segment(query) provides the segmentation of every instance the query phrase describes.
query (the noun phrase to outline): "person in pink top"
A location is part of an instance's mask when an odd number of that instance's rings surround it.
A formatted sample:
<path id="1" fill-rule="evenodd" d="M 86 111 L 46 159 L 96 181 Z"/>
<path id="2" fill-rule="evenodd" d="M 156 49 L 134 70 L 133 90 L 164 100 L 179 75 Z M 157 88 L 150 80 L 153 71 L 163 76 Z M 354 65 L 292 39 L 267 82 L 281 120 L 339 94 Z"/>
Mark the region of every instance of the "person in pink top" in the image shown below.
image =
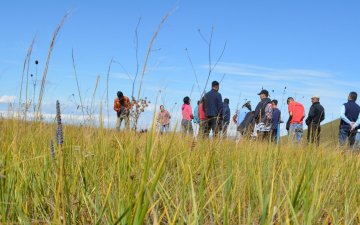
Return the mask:
<path id="1" fill-rule="evenodd" d="M 198 106 L 198 116 L 200 121 L 200 125 L 199 132 L 202 137 L 204 137 L 205 132 L 206 120 L 206 115 L 204 109 L 204 99 L 202 98 Z"/>
<path id="2" fill-rule="evenodd" d="M 182 121 L 181 123 L 183 132 L 186 136 L 187 133 L 192 134 L 193 131 L 192 126 L 192 119 L 194 118 L 193 115 L 192 109 L 190 103 L 190 99 L 187 95 L 183 100 L 184 104 L 182 106 Z"/>
<path id="3" fill-rule="evenodd" d="M 170 123 L 170 119 L 171 119 L 170 113 L 166 110 L 165 109 L 163 105 L 160 106 L 160 111 L 158 116 L 157 121 L 160 127 L 160 133 L 163 134 L 163 133 L 168 131 Z"/>

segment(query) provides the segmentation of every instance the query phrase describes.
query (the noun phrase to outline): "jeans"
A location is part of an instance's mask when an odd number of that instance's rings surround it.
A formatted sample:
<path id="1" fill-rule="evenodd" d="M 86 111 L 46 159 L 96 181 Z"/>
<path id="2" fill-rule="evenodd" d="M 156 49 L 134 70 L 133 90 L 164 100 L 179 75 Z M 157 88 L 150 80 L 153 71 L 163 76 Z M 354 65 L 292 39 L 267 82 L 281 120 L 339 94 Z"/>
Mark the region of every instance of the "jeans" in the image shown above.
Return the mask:
<path id="1" fill-rule="evenodd" d="M 360 150 L 360 132 L 357 132 L 355 137 L 355 141 L 354 148 L 358 150 Z"/>
<path id="2" fill-rule="evenodd" d="M 186 135 L 187 133 L 192 134 L 193 132 L 192 124 L 191 120 L 184 120 L 183 118 L 181 125 L 182 123 L 183 134 Z"/>
<path id="3" fill-rule="evenodd" d="M 289 133 L 290 138 L 291 136 L 292 142 L 293 144 L 295 141 L 299 144 L 301 144 L 301 142 L 303 131 L 303 125 L 301 124 L 290 124 Z"/>
<path id="4" fill-rule="evenodd" d="M 161 125 L 160 129 L 160 133 L 162 134 L 167 132 L 169 129 L 169 124 L 163 124 L 165 125 Z"/>
<path id="5" fill-rule="evenodd" d="M 349 145 L 352 148 L 355 142 L 356 131 L 351 131 L 351 129 L 350 125 L 346 124 L 347 125 L 342 125 L 340 126 L 339 137 L 339 142 L 341 146 L 344 146 L 346 143 L 347 140 Z"/>

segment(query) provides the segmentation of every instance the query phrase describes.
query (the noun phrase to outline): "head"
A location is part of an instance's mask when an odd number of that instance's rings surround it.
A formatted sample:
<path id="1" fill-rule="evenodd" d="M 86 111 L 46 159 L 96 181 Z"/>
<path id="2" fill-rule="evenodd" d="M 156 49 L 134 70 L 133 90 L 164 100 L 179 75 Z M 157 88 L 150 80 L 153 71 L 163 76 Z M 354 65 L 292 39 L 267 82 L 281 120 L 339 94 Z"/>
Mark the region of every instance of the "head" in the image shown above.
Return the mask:
<path id="1" fill-rule="evenodd" d="M 229 104 L 229 99 L 227 98 L 225 98 L 224 101 L 225 104 Z"/>
<path id="2" fill-rule="evenodd" d="M 219 82 L 215 81 L 213 81 L 212 84 L 212 89 L 216 90 L 217 92 L 219 89 Z"/>
<path id="3" fill-rule="evenodd" d="M 160 105 L 160 110 L 162 113 L 165 109 L 163 105 Z"/>
<path id="4" fill-rule="evenodd" d="M 348 100 L 351 101 L 356 101 L 357 99 L 357 93 L 353 91 L 349 93 Z"/>
<path id="5" fill-rule="evenodd" d="M 319 102 L 320 99 L 318 95 L 314 95 L 313 97 L 312 95 L 311 101 L 313 104 Z"/>
<path id="6" fill-rule="evenodd" d="M 294 98 L 292 97 L 288 97 L 287 102 L 287 104 L 291 104 L 289 103 L 294 102 Z"/>
<path id="7" fill-rule="evenodd" d="M 123 97 L 123 93 L 120 91 L 118 91 L 117 94 L 118 98 L 122 98 Z"/>
<path id="8" fill-rule="evenodd" d="M 278 102 L 276 99 L 272 100 L 271 103 L 273 108 L 277 108 Z"/>
<path id="9" fill-rule="evenodd" d="M 257 94 L 260 96 L 260 99 L 268 98 L 269 96 L 269 92 L 266 90 L 264 89 L 260 91 L 261 92 Z"/>
<path id="10" fill-rule="evenodd" d="M 242 106 L 242 108 L 246 108 L 244 107 L 248 108 L 249 111 L 251 111 L 252 106 L 251 108 L 251 103 L 252 102 L 248 101 Z"/>
<path id="11" fill-rule="evenodd" d="M 185 104 L 189 105 L 190 103 L 190 99 L 187 95 L 183 100 L 184 104 Z"/>

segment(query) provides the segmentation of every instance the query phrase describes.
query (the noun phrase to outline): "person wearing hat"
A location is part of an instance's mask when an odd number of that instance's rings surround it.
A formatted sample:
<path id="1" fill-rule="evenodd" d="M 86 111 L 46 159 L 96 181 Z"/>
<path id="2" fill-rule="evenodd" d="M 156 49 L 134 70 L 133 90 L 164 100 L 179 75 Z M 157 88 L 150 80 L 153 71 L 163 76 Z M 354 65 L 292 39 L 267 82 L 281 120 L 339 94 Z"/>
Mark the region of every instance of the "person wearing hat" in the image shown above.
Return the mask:
<path id="1" fill-rule="evenodd" d="M 255 122 L 257 125 L 261 125 L 263 126 L 258 126 L 258 130 L 257 128 L 256 130 L 260 131 L 262 137 L 261 138 L 263 139 L 267 137 L 269 137 L 270 127 L 267 127 L 267 125 L 270 125 L 271 116 L 271 112 L 267 110 L 270 109 L 271 111 L 271 100 L 269 97 L 269 93 L 267 90 L 263 89 L 258 94 L 261 100 L 257 105 L 254 114 Z"/>
<path id="2" fill-rule="evenodd" d="M 318 95 L 314 95 L 311 99 L 312 104 L 309 111 L 308 116 L 305 122 L 308 127 L 307 137 L 308 143 L 314 143 L 319 146 L 320 140 L 320 135 L 321 129 L 320 124 L 325 118 L 325 112 L 324 107 L 320 104 L 319 99 L 320 99 Z"/>
<path id="3" fill-rule="evenodd" d="M 255 109 L 255 115 L 256 123 L 258 123 L 262 122 L 265 117 L 265 109 L 267 105 L 271 103 L 271 99 L 269 97 L 269 93 L 267 90 L 263 89 L 256 95 L 259 95 L 260 99 L 260 101 L 257 105 Z"/>
<path id="4" fill-rule="evenodd" d="M 115 98 L 114 103 L 114 111 L 118 112 L 117 113 L 117 119 L 116 128 L 119 132 L 120 130 L 121 124 L 124 119 L 125 121 L 125 128 L 128 129 L 129 127 L 129 118 L 131 107 L 130 101 L 128 97 L 123 95 L 124 94 L 120 91 L 118 91 L 117 94 L 117 98 Z"/>

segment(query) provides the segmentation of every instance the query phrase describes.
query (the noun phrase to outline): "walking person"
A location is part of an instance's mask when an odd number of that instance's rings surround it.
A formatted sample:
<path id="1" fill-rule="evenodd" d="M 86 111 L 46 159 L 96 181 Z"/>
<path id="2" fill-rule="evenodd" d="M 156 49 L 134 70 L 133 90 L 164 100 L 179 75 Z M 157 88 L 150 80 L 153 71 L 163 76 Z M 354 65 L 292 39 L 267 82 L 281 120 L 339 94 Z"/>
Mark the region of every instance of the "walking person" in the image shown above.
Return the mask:
<path id="1" fill-rule="evenodd" d="M 280 128 L 279 123 L 280 125 L 281 111 L 278 109 L 277 104 L 278 106 L 278 101 L 274 99 L 274 100 L 271 101 L 272 107 L 272 112 L 271 127 L 270 134 L 271 138 L 270 138 L 272 142 L 276 142 L 278 145 L 279 140 Z"/>
<path id="2" fill-rule="evenodd" d="M 325 118 L 325 112 L 324 107 L 320 104 L 319 100 L 319 96 L 315 95 L 311 98 L 311 100 L 312 104 L 309 111 L 308 116 L 305 122 L 308 127 L 307 137 L 308 143 L 313 143 L 317 145 L 319 145 L 320 141 L 320 136 L 321 128 L 320 124 Z"/>
<path id="3" fill-rule="evenodd" d="M 303 119 L 305 118 L 305 114 L 304 107 L 301 103 L 295 101 L 294 98 L 290 97 L 287 100 L 289 116 L 291 117 L 289 131 L 289 136 L 292 140 L 292 144 L 293 143 L 297 142 L 297 144 L 301 144 L 302 137 L 303 133 Z"/>
<path id="4" fill-rule="evenodd" d="M 356 103 L 357 97 L 357 93 L 355 92 L 350 92 L 348 98 L 348 102 L 342 105 L 341 110 L 340 118 L 341 118 L 340 124 L 339 137 L 339 142 L 341 146 L 344 146 L 348 141 L 349 146 L 352 148 L 355 142 L 355 138 L 357 129 L 359 128 L 356 122 L 358 120 L 360 111 L 360 106 Z"/>
<path id="5" fill-rule="evenodd" d="M 206 116 L 205 136 L 209 137 L 210 131 L 212 131 L 214 138 L 218 136 L 222 116 L 221 113 L 223 106 L 221 93 L 220 95 L 219 90 L 219 84 L 217 81 L 213 81 L 212 84 L 212 89 L 204 95 L 204 108 Z"/>
<path id="6" fill-rule="evenodd" d="M 223 103 L 222 116 L 222 121 L 221 128 L 222 136 L 225 137 L 227 136 L 227 130 L 230 123 L 230 119 L 231 115 L 229 104 L 229 99 L 227 98 L 225 98 Z"/>
<path id="7" fill-rule="evenodd" d="M 117 98 L 115 98 L 114 103 L 114 111 L 118 112 L 117 113 L 117 117 L 116 130 L 120 131 L 120 129 L 123 119 L 125 122 L 125 129 L 129 129 L 129 119 L 130 111 L 132 107 L 130 101 L 128 97 L 123 95 L 124 94 L 120 91 L 118 91 L 117 94 Z"/>
<path id="8" fill-rule="evenodd" d="M 184 104 L 182 106 L 182 123 L 181 121 L 183 133 L 184 135 L 193 133 L 192 123 L 192 119 L 194 118 L 192 110 L 190 103 L 190 99 L 187 95 L 183 100 Z"/>
<path id="9" fill-rule="evenodd" d="M 162 134 L 168 131 L 170 126 L 170 121 L 171 117 L 170 113 L 166 110 L 165 109 L 164 105 L 161 105 L 160 107 L 160 111 L 158 115 L 157 121 L 160 127 L 160 133 Z"/>
<path id="10" fill-rule="evenodd" d="M 257 105 L 255 109 L 254 115 L 256 124 L 254 130 L 253 136 L 255 137 L 260 136 L 260 139 L 265 139 L 269 137 L 270 129 L 271 114 L 272 110 L 271 100 L 269 97 L 269 93 L 267 90 L 263 89 L 258 94 L 260 98 L 260 102 Z M 259 136 L 258 134 L 259 131 Z"/>
<path id="11" fill-rule="evenodd" d="M 198 135 L 200 130 L 200 124 L 199 111 L 199 107 L 200 101 L 198 101 L 197 104 L 197 106 L 195 107 L 193 115 L 194 115 L 194 120 L 193 118 L 194 126 L 194 136 L 196 139 Z"/>

